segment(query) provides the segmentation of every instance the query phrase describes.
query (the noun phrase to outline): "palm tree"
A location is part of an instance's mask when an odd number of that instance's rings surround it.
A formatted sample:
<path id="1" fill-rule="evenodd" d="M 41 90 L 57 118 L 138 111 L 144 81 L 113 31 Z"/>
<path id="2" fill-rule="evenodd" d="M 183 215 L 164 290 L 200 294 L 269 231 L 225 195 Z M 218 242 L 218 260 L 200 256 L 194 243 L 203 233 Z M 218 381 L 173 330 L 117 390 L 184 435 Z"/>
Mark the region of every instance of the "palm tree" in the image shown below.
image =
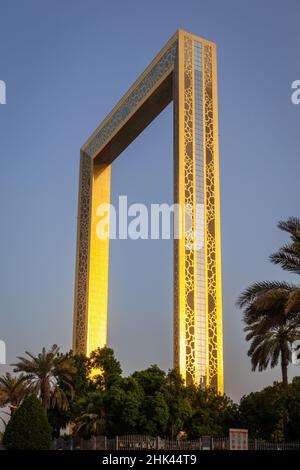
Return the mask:
<path id="1" fill-rule="evenodd" d="M 291 355 L 291 345 L 295 340 L 300 338 L 300 286 L 291 283 L 281 282 L 270 282 L 266 281 L 253 284 L 241 294 L 236 304 L 244 310 L 245 330 L 247 334 L 246 339 L 252 342 L 248 354 L 251 358 L 252 369 L 265 370 L 269 364 L 273 367 L 277 365 L 280 357 L 281 362 L 282 380 L 285 389 L 288 384 L 287 370 Z M 295 273 L 300 274 L 300 220 L 291 216 L 287 221 L 280 221 L 277 226 L 291 236 L 291 242 L 286 244 L 270 257 L 271 262 L 279 265 L 285 270 Z"/>
<path id="2" fill-rule="evenodd" d="M 62 385 L 70 391 L 71 395 L 73 394 L 72 379 L 76 371 L 73 358 L 69 355 L 65 355 L 59 352 L 59 347 L 54 344 L 48 352 L 43 347 L 42 352 L 35 356 L 27 351 L 26 353 L 29 358 L 19 357 L 20 362 L 13 364 L 15 372 L 24 372 L 27 381 L 29 385 L 29 390 L 37 395 L 40 399 L 45 410 L 49 409 L 50 406 L 60 408 L 66 410 L 69 406 L 68 400 L 66 394 L 60 385 Z"/>
<path id="3" fill-rule="evenodd" d="M 75 420 L 75 429 L 76 433 L 82 434 L 83 436 L 88 438 L 92 435 L 96 435 L 105 434 L 106 428 L 106 416 L 105 409 L 104 396 L 102 392 L 98 391 L 90 393 L 85 397 L 79 400 L 79 404 L 84 412 L 80 414 Z"/>
<path id="4" fill-rule="evenodd" d="M 18 376 L 14 376 L 10 373 L 6 373 L 6 374 L 0 377 L 0 407 L 5 407 L 3 406 L 9 405 L 11 416 L 19 406 L 22 401 L 29 393 L 28 386 L 26 383 L 25 377 L 22 373 Z"/>
<path id="5" fill-rule="evenodd" d="M 300 219 L 294 217 L 290 217 L 287 221 L 280 221 L 278 224 L 278 228 L 286 232 L 290 235 L 291 239 L 290 243 L 286 244 L 275 253 L 270 256 L 271 261 L 275 264 L 279 264 L 283 269 L 293 273 L 300 274 Z"/>
<path id="6" fill-rule="evenodd" d="M 243 319 L 245 324 L 246 340 L 252 342 L 247 354 L 251 357 L 252 369 L 261 371 L 267 368 L 270 364 L 272 368 L 276 366 L 280 360 L 283 386 L 285 390 L 289 382 L 287 373 L 291 355 L 291 346 L 294 341 L 300 338 L 300 316 L 298 312 L 291 311 L 288 307 L 297 287 L 293 284 L 282 282 L 269 282 L 268 281 L 253 284 L 241 294 L 237 302 L 238 306 L 244 310 L 244 315 Z"/>
<path id="7" fill-rule="evenodd" d="M 291 238 L 291 242 L 286 244 L 276 252 L 270 256 L 271 263 L 278 264 L 285 270 L 296 274 L 300 274 L 300 219 L 292 217 L 285 221 L 280 221 L 278 224 L 278 228 L 288 233 Z M 300 286 L 296 286 L 293 293 L 289 299 L 288 305 L 286 306 L 287 312 L 294 313 L 300 312 Z"/>
<path id="8" fill-rule="evenodd" d="M 105 420 L 102 416 L 97 413 L 87 412 L 81 415 L 75 419 L 75 427 L 76 433 L 81 434 L 88 438 L 92 435 L 96 435 L 95 436 L 104 434 L 105 426 L 106 425 Z"/>
<path id="9" fill-rule="evenodd" d="M 247 354 L 251 357 L 252 369 L 261 371 L 267 368 L 269 364 L 273 367 L 277 365 L 280 358 L 282 378 L 283 401 L 284 405 L 283 424 L 285 431 L 288 419 L 287 408 L 288 367 L 291 356 L 291 347 L 294 341 L 300 339 L 300 286 L 291 283 L 281 282 L 270 282 L 266 281 L 253 284 L 242 293 L 237 301 L 237 305 L 244 310 L 244 317 L 246 336 L 246 340 L 252 342 Z M 286 221 L 280 221 L 277 226 L 291 236 L 291 242 L 286 244 L 270 256 L 271 262 L 279 265 L 285 270 L 300 275 L 300 222 L 298 218 L 291 217 Z"/>

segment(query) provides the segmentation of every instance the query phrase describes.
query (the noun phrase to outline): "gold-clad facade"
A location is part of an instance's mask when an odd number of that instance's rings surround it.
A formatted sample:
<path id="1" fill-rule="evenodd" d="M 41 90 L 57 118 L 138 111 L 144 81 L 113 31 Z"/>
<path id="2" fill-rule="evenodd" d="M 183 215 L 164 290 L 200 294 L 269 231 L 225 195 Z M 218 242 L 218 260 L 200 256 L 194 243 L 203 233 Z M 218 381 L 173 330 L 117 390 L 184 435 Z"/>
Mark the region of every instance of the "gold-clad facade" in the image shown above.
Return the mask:
<path id="1" fill-rule="evenodd" d="M 110 164 L 173 99 L 174 105 L 174 202 L 181 206 L 183 216 L 177 220 L 180 226 L 175 229 L 181 236 L 174 241 L 174 346 L 174 366 L 178 368 L 187 383 L 200 383 L 204 386 L 211 386 L 223 394 L 223 350 L 222 319 L 219 185 L 216 44 L 180 30 L 172 38 L 84 145 L 81 150 L 78 218 L 76 277 L 73 337 L 73 348 L 76 353 L 89 354 L 93 349 L 106 345 L 107 324 L 109 240 L 98 239 L 96 228 L 98 218 L 97 206 L 110 201 Z"/>

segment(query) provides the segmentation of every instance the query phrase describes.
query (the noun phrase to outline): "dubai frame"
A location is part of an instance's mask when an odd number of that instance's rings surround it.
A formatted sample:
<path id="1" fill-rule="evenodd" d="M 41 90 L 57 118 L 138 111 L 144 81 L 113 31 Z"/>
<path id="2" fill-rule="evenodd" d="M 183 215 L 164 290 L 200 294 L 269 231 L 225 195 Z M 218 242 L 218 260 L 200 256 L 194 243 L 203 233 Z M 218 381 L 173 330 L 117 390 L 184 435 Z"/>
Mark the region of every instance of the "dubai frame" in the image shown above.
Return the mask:
<path id="1" fill-rule="evenodd" d="M 96 234 L 97 217 L 96 210 L 100 203 L 110 203 L 110 185 L 111 163 L 151 122 L 173 99 L 174 123 L 174 202 L 191 208 L 190 213 L 192 231 L 186 228 L 186 216 L 181 217 L 179 231 L 181 238 L 174 240 L 174 315 L 173 334 L 174 366 L 179 369 L 186 383 L 199 383 L 223 393 L 223 358 L 221 272 L 218 143 L 217 73 L 216 64 L 216 47 L 213 43 L 179 29 L 87 141 L 81 149 L 78 214 L 77 249 L 73 338 L 73 349 L 75 353 L 88 355 L 92 350 L 106 345 L 107 337 L 108 274 L 109 262 L 109 239 L 99 239 Z M 191 249 L 190 244 L 194 233 L 201 244 Z"/>

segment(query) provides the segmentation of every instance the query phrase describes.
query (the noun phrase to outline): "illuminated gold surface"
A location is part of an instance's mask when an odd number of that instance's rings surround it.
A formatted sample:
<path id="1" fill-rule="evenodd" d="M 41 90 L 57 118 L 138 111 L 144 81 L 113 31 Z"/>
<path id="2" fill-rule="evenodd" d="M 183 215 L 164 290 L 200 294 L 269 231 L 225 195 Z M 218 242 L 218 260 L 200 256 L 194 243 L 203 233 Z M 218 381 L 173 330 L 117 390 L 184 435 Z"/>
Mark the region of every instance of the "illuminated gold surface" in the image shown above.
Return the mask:
<path id="1" fill-rule="evenodd" d="M 96 229 L 99 222 L 99 216 L 97 216 L 97 209 L 100 204 L 110 204 L 110 165 L 94 164 L 92 192 L 91 222 L 89 274 L 88 309 L 87 351 L 87 354 L 99 347 L 104 347 L 107 342 L 107 314 L 108 292 L 108 274 L 109 252 L 109 238 L 105 239 L 100 239 L 97 235 Z M 109 234 L 109 226 L 107 228 Z"/>
<path id="2" fill-rule="evenodd" d="M 220 222 L 218 149 L 218 125 L 216 51 L 215 44 L 180 30 L 176 33 L 88 140 L 82 149 L 82 158 L 90 159 L 90 170 L 88 159 L 82 167 L 80 181 L 77 261 L 73 345 L 74 351 L 89 354 L 93 349 L 106 345 L 107 325 L 108 274 L 109 240 L 99 240 L 96 235 L 97 217 L 96 208 L 101 203 L 110 201 L 110 163 L 164 108 L 173 97 L 174 103 L 174 202 L 178 202 L 181 206 L 190 205 L 191 230 L 187 231 L 187 219 L 183 217 L 179 228 L 182 238 L 174 243 L 174 366 L 178 367 L 185 381 L 200 383 L 200 369 L 195 352 L 195 344 L 198 340 L 196 327 L 197 319 L 196 305 L 197 297 L 197 262 L 196 251 L 193 247 L 196 230 L 196 208 L 195 95 L 194 42 L 202 43 L 203 123 L 204 195 L 204 229 L 206 330 L 205 338 L 206 352 L 206 376 L 203 383 L 223 393 L 223 361 Z M 121 110 L 125 118 L 120 121 Z M 90 183 L 87 172 L 91 170 Z"/>
<path id="3" fill-rule="evenodd" d="M 204 93 L 204 117 L 205 139 L 204 147 L 205 151 L 205 179 L 206 183 L 205 194 L 206 240 L 205 246 L 206 250 L 207 299 L 207 311 L 208 329 L 207 333 L 208 343 L 208 364 L 207 383 L 223 393 L 223 360 L 222 327 L 221 282 L 221 277 L 220 273 L 221 265 L 220 242 L 219 184 L 218 155 L 218 131 L 217 108 L 216 83 L 216 76 L 213 72 L 213 62 L 215 62 L 215 46 L 204 44 L 204 71 L 203 75 L 204 79 L 203 89 Z"/>
<path id="4" fill-rule="evenodd" d="M 215 223 L 216 227 L 215 232 L 216 271 L 216 297 L 217 307 L 216 311 L 217 319 L 217 376 L 218 383 L 217 388 L 220 393 L 224 393 L 224 382 L 223 359 L 223 327 L 222 304 L 222 272 L 221 249 L 221 232 L 220 209 L 220 189 L 219 166 L 219 145 L 218 138 L 219 134 L 218 125 L 218 103 L 217 70 L 216 46 L 214 45 L 212 49 L 212 82 L 214 99 L 213 100 L 213 112 L 214 118 L 213 122 L 214 130 L 214 151 L 215 165 L 214 169 L 215 189 Z"/>
<path id="5" fill-rule="evenodd" d="M 174 279 L 174 290 L 178 289 L 178 307 L 179 311 L 177 316 L 179 324 L 175 325 L 175 334 L 178 338 L 178 356 L 175 360 L 175 367 L 178 367 L 185 381 L 186 379 L 186 326 L 185 303 L 186 293 L 185 274 L 185 226 L 184 209 L 182 215 L 180 233 L 180 238 L 178 242 L 178 264 L 179 262 L 178 277 Z M 184 151 L 185 139 L 184 141 L 185 131 L 184 114 L 182 111 L 184 108 L 184 46 L 184 39 L 183 34 L 179 31 L 178 44 L 178 67 L 177 71 L 178 77 L 177 83 L 178 89 L 178 105 L 177 109 L 179 129 L 175 129 L 175 133 L 178 132 L 178 165 L 179 169 L 178 173 L 174 175 L 174 184 L 178 186 L 178 202 L 182 208 L 184 208 L 185 192 L 185 166 Z"/>

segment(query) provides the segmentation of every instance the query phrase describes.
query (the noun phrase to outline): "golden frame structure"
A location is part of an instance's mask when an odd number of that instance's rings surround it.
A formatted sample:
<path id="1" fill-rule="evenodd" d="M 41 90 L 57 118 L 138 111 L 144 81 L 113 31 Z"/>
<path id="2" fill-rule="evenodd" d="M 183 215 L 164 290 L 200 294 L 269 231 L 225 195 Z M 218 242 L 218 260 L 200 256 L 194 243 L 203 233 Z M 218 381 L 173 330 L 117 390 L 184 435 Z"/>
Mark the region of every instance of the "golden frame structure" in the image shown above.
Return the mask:
<path id="1" fill-rule="evenodd" d="M 110 171 L 112 162 L 173 99 L 174 105 L 174 202 L 188 208 L 191 227 L 187 228 L 186 214 L 180 218 L 178 230 L 181 238 L 174 240 L 174 322 L 173 326 L 174 366 L 179 369 L 185 381 L 212 387 L 223 394 L 223 354 L 221 276 L 220 215 L 218 144 L 218 118 L 216 48 L 215 44 L 179 29 L 87 141 L 81 149 L 79 190 L 75 297 L 73 335 L 73 349 L 75 353 L 89 355 L 92 350 L 106 345 L 107 337 L 108 274 L 109 262 L 109 240 L 99 239 L 96 234 L 98 204 L 110 202 Z"/>

